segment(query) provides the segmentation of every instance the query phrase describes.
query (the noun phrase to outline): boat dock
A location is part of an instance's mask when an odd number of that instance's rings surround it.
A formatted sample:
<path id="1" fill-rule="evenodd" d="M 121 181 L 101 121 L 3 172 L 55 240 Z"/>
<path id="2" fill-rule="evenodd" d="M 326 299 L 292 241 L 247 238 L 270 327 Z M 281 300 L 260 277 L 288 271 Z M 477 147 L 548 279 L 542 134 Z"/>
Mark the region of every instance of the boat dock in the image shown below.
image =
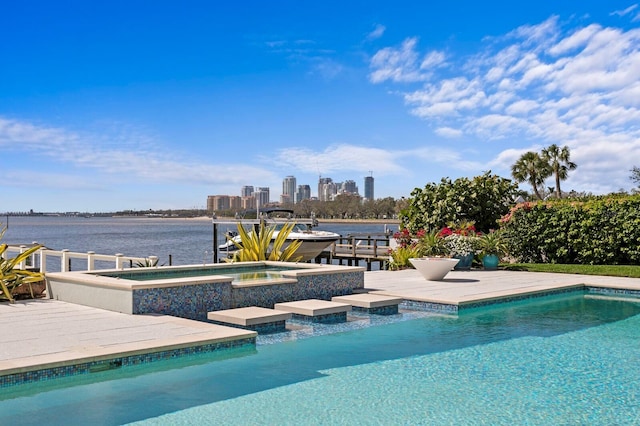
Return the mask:
<path id="1" fill-rule="evenodd" d="M 315 259 L 315 263 L 332 263 L 336 260 L 339 265 L 347 264 L 349 266 L 360 266 L 361 261 L 365 262 L 367 271 L 372 271 L 372 264 L 377 263 L 381 271 L 387 269 L 389 260 L 390 236 L 385 233 L 379 233 L 377 234 L 352 234 L 342 237 L 326 249 Z"/>

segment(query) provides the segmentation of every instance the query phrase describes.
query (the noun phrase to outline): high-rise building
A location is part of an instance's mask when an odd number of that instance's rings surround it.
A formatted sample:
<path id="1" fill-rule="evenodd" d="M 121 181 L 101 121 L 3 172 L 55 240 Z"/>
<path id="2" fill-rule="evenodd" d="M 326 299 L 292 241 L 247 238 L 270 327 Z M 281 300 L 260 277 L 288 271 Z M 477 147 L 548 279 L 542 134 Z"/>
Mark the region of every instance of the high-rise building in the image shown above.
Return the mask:
<path id="1" fill-rule="evenodd" d="M 334 188 L 335 190 L 335 186 L 331 178 L 324 178 L 320 177 L 318 184 L 318 199 L 321 201 L 329 201 L 335 193 Z"/>
<path id="2" fill-rule="evenodd" d="M 355 181 L 351 180 L 347 180 L 341 184 L 341 188 L 340 191 L 341 193 L 350 194 L 358 194 L 358 188 Z"/>
<path id="3" fill-rule="evenodd" d="M 296 194 L 295 199 L 295 203 L 299 203 L 304 200 L 312 198 L 311 197 L 311 193 L 310 186 L 308 185 L 298 185 Z"/>
<path id="4" fill-rule="evenodd" d="M 243 186 L 241 190 L 241 197 L 249 197 L 253 196 L 254 191 L 254 187 L 252 186 Z"/>
<path id="5" fill-rule="evenodd" d="M 282 190 L 281 203 L 295 203 L 296 183 L 296 178 L 293 176 L 288 176 L 284 178 L 282 186 Z"/>
<path id="6" fill-rule="evenodd" d="M 244 210 L 248 210 L 257 208 L 256 207 L 256 200 L 255 198 L 253 195 L 246 197 L 241 197 L 241 208 Z"/>
<path id="7" fill-rule="evenodd" d="M 373 201 L 374 199 L 374 180 L 373 176 L 366 176 L 364 180 L 364 198 L 368 200 Z"/>
<path id="8" fill-rule="evenodd" d="M 270 200 L 270 188 L 268 187 L 257 187 L 255 190 L 254 195 L 256 199 L 256 207 L 261 209 L 265 206 L 269 204 Z"/>
<path id="9" fill-rule="evenodd" d="M 235 210 L 239 210 L 242 206 L 241 201 L 241 197 L 237 196 L 219 195 L 214 196 L 207 196 L 207 209 L 209 213 L 220 211 Z"/>

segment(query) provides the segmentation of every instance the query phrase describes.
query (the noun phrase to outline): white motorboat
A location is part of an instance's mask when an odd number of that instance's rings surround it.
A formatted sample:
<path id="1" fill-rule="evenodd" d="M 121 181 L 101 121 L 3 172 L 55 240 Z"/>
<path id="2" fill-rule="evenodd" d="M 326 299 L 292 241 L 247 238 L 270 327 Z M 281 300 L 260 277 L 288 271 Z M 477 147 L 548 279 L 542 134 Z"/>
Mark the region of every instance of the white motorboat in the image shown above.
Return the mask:
<path id="1" fill-rule="evenodd" d="M 287 241 L 301 241 L 302 243 L 296 252 L 294 257 L 301 257 L 300 261 L 303 262 L 314 259 L 333 243 L 340 239 L 340 234 L 328 231 L 314 230 L 313 226 L 317 225 L 315 218 L 309 219 L 299 219 L 293 218 L 293 211 L 281 209 L 271 209 L 263 212 L 264 216 L 262 218 L 266 226 L 276 226 L 272 239 L 276 238 L 283 224 L 288 223 L 294 223 L 296 224 L 287 237 Z M 233 242 L 240 242 L 240 236 L 235 233 L 228 234 L 226 242 L 217 246 L 221 255 L 234 253 L 239 247 Z M 234 223 L 241 223 L 245 225 L 255 224 L 256 220 L 245 220 L 239 219 Z M 269 216 L 275 212 L 284 213 L 289 217 L 281 218 L 274 218 Z M 285 243 L 285 247 L 289 244 Z"/>

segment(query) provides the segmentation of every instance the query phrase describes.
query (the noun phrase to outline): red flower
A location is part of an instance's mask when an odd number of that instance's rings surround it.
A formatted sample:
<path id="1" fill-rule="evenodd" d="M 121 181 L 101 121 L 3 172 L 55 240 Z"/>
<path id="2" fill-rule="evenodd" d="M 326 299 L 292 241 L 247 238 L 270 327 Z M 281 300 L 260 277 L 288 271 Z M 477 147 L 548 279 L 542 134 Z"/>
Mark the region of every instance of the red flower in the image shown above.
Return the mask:
<path id="1" fill-rule="evenodd" d="M 445 227 L 441 229 L 439 233 L 439 236 L 443 238 L 453 234 L 453 232 L 450 228 L 446 227 Z"/>

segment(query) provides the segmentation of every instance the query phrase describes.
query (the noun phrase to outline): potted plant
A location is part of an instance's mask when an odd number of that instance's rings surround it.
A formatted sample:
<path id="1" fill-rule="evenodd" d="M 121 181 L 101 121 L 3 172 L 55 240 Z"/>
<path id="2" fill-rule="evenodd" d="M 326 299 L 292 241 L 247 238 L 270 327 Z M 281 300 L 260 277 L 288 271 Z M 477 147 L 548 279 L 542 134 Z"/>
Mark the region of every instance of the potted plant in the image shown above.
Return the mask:
<path id="1" fill-rule="evenodd" d="M 439 231 L 431 231 L 423 234 L 418 241 L 418 246 L 421 256 L 428 257 L 449 257 L 450 252 L 445 239 L 442 236 Z"/>
<path id="2" fill-rule="evenodd" d="M 427 280 L 436 281 L 442 280 L 448 272 L 452 270 L 458 262 L 458 259 L 452 259 L 449 255 L 450 251 L 446 241 L 439 231 L 432 231 L 421 234 L 417 246 L 422 257 L 408 259 L 414 268 Z"/>
<path id="3" fill-rule="evenodd" d="M 502 234 L 500 231 L 492 231 L 479 237 L 479 247 L 482 258 L 483 267 L 488 270 L 493 270 L 497 269 L 499 263 L 500 257 L 506 253 L 506 243 Z"/>
<path id="4" fill-rule="evenodd" d="M 451 225 L 442 229 L 440 233 L 445 239 L 450 255 L 454 258 L 459 259 L 459 263 L 455 267 L 456 270 L 470 270 L 477 247 L 478 239 L 476 231 L 472 222 L 466 222 L 459 225 Z"/>

